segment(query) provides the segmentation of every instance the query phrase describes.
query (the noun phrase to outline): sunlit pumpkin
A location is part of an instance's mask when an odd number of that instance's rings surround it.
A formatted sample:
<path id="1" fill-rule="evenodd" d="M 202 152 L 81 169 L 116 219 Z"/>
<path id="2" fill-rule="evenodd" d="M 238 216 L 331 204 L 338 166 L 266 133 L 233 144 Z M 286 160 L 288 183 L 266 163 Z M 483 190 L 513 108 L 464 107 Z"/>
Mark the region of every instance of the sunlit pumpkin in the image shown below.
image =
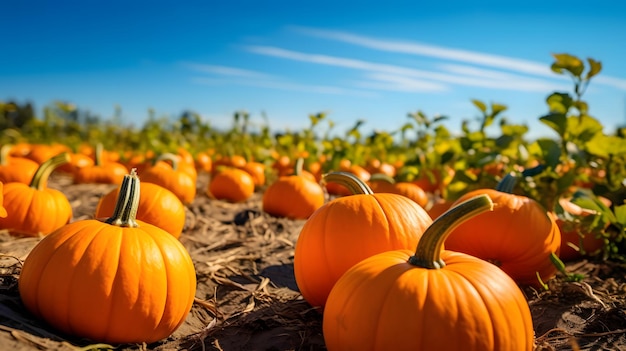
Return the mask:
<path id="1" fill-rule="evenodd" d="M 323 315 L 323 334 L 326 348 L 331 351 L 356 350 L 390 350 L 501 351 L 505 350 L 530 351 L 534 346 L 534 334 L 532 318 L 526 298 L 513 280 L 494 265 L 469 255 L 441 249 L 443 243 L 456 225 L 479 212 L 489 209 L 491 202 L 485 194 L 459 205 L 437 219 L 424 233 L 415 250 L 397 250 L 380 253 L 358 263 L 341 277 L 331 291 Z M 351 245 L 358 246 L 358 238 Z M 474 227 L 479 233 L 484 228 Z"/>
<path id="2" fill-rule="evenodd" d="M 551 252 L 558 255 L 561 242 L 561 236 L 560 231 L 554 220 L 541 205 L 531 198 L 510 193 L 515 180 L 514 176 L 508 175 L 500 182 L 497 189 L 480 189 L 469 192 L 461 196 L 452 206 L 480 194 L 487 194 L 494 203 L 494 210 L 474 217 L 457 227 L 446 241 L 447 248 L 451 250 L 466 253 L 491 262 L 498 266 L 520 284 L 538 286 L 537 273 L 544 282 L 556 275 L 556 269 L 550 260 Z"/>
<path id="3" fill-rule="evenodd" d="M 180 238 L 185 222 L 186 214 L 184 205 L 176 195 L 167 189 L 157 184 L 141 182 L 141 196 L 139 200 L 136 218 L 165 230 L 176 238 Z M 108 217 L 114 211 L 120 188 L 115 188 L 105 195 L 101 197 L 96 208 L 95 217 L 100 218 Z"/>
<path id="4" fill-rule="evenodd" d="M 189 173 L 187 168 L 179 168 L 184 164 L 179 157 L 170 153 L 166 153 L 157 157 L 153 166 L 145 170 L 143 174 L 140 174 L 141 178 L 144 183 L 153 183 L 161 186 L 171 191 L 185 204 L 190 204 L 195 198 L 197 190 L 194 175 Z"/>
<path id="5" fill-rule="evenodd" d="M 426 207 L 429 202 L 429 198 L 425 191 L 415 184 L 410 182 L 397 181 L 393 178 L 385 174 L 378 173 L 371 176 L 368 183 L 369 183 L 370 187 L 374 193 L 392 193 L 405 196 L 414 201 L 423 207 Z"/>
<path id="6" fill-rule="evenodd" d="M 264 211 L 274 216 L 296 219 L 307 219 L 312 213 L 323 205 L 325 200 L 324 189 L 313 179 L 302 175 L 302 168 L 303 160 L 299 159 L 297 163 L 295 174 L 280 177 L 275 181 L 269 185 L 263 194 L 262 205 Z"/>
<path id="7" fill-rule="evenodd" d="M 77 221 L 59 228 L 38 243 L 24 261 L 18 284 L 21 299 L 28 310 L 57 329 L 67 334 L 100 342 L 113 343 L 151 343 L 167 337 L 183 323 L 189 312 L 195 296 L 196 280 L 194 265 L 184 246 L 170 234 L 157 227 L 135 219 L 139 197 L 139 181 L 134 173 L 124 178 L 115 210 L 109 218 L 103 221 L 91 219 Z"/>
<path id="8" fill-rule="evenodd" d="M 323 306 L 331 289 L 340 276 L 356 263 L 374 254 L 389 250 L 414 248 L 422 233 L 433 222 L 425 210 L 415 202 L 401 195 L 385 193 L 373 193 L 365 183 L 351 173 L 345 172 L 332 172 L 324 176 L 325 180 L 334 181 L 350 189 L 352 195 L 336 198 L 326 203 L 311 215 L 303 226 L 296 243 L 294 257 L 294 271 L 297 285 L 305 300 L 313 306 Z"/>
<path id="9" fill-rule="evenodd" d="M 4 206 L 7 212 L 7 216 L 0 219 L 0 229 L 7 229 L 11 234 L 30 236 L 46 235 L 69 222 L 73 215 L 71 205 L 63 192 L 47 187 L 47 181 L 50 174 L 59 166 L 69 161 L 68 153 L 62 153 L 42 163 L 37 170 L 29 184 L 14 182 L 4 184 L 3 188 Z"/>
<path id="10" fill-rule="evenodd" d="M 227 168 L 222 167 L 211 179 L 207 191 L 208 196 L 215 199 L 231 202 L 241 202 L 247 200 L 254 194 L 255 186 L 252 176 L 247 172 L 238 168 L 226 167 Z"/>
<path id="11" fill-rule="evenodd" d="M 99 142 L 95 149 L 95 157 L 94 164 L 81 167 L 76 169 L 74 173 L 74 182 L 78 184 L 84 183 L 117 184 L 121 184 L 124 177 L 128 172 L 128 169 L 122 164 L 116 161 L 107 160 L 104 151 L 103 146 Z"/>
<path id="12" fill-rule="evenodd" d="M 18 182 L 26 184 L 30 183 L 39 165 L 37 162 L 22 156 L 12 156 L 11 151 L 13 147 L 11 144 L 4 144 L 0 150 L 0 182 L 8 183 L 11 182 Z"/>

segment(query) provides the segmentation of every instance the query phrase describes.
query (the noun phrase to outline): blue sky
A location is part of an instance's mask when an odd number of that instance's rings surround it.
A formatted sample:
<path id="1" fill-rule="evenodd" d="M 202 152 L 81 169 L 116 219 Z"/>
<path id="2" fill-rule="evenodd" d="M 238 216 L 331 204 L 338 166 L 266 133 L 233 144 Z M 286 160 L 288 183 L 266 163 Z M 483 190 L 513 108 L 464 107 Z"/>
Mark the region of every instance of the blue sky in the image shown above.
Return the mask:
<path id="1" fill-rule="evenodd" d="M 340 132 L 347 129 L 360 119 L 366 121 L 361 130 L 396 130 L 408 121 L 407 114 L 420 110 L 429 116 L 448 115 L 447 127 L 458 132 L 462 120 L 479 116 L 470 99 L 506 104 L 509 108 L 505 115 L 510 122 L 529 124 L 533 136 L 553 135 L 536 120 L 548 111 L 544 99 L 554 90 L 572 92 L 570 79 L 550 72 L 551 53 L 566 53 L 602 61 L 603 70 L 586 92 L 592 115 L 602 121 L 608 133 L 626 121 L 626 3 L 617 1 L 519 2 L 325 1 L 304 2 L 284 1 L 97 1 L 3 1 L 0 28 L 3 49 L 0 58 L 0 100 L 31 101 L 38 111 L 55 100 L 66 101 L 106 118 L 113 115 L 116 104 L 121 107 L 124 121 L 142 123 L 151 107 L 158 116 L 177 116 L 186 108 L 196 112 L 217 127 L 229 127 L 235 110 L 249 111 L 253 123 L 263 123 L 262 115 L 266 115 L 273 130 L 297 129 L 308 126 L 308 114 L 326 111 Z"/>

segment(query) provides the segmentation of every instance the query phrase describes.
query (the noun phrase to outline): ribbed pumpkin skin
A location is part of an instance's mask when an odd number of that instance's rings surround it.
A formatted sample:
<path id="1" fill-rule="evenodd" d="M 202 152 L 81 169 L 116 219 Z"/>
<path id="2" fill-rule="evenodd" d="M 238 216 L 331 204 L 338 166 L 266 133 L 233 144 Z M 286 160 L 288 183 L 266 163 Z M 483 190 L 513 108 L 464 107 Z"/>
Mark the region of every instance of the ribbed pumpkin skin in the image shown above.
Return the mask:
<path id="1" fill-rule="evenodd" d="M 377 194 L 360 194 L 341 197 L 328 202 L 311 215 L 303 227 L 296 244 L 294 256 L 294 271 L 297 285 L 305 300 L 313 306 L 323 306 L 331 289 L 340 276 L 355 264 L 368 257 L 381 252 L 399 249 L 411 249 L 415 248 L 424 230 L 432 223 L 432 219 L 423 208 L 413 201 L 403 196 L 395 194 L 381 193 Z"/>
<path id="2" fill-rule="evenodd" d="M 440 269 L 426 269 L 408 264 L 409 257 L 415 252 L 407 250 L 397 250 L 379 254 L 360 262 L 343 275 L 331 292 L 324 310 L 323 333 L 327 349 L 333 351 L 362 350 L 401 351 L 405 350 L 486 351 L 500 351 L 505 350 L 532 351 L 534 338 L 531 314 L 526 300 L 513 280 L 496 267 L 469 255 L 443 250 L 441 257 L 447 265 Z"/>
<path id="3" fill-rule="evenodd" d="M 285 217 L 295 219 L 306 219 L 310 217 L 312 213 L 323 205 L 325 200 L 323 189 L 319 184 L 311 180 L 300 175 L 282 176 L 271 184 L 264 192 L 262 202 L 263 210 L 268 213 L 274 216 Z"/>
<path id="4" fill-rule="evenodd" d="M 136 218 L 165 230 L 176 238 L 180 238 L 185 222 L 185 206 L 175 194 L 159 185 L 151 183 L 143 182 L 141 185 L 141 191 Z M 95 213 L 95 218 L 108 218 L 113 214 L 120 189 L 115 188 L 101 198 L 97 206 Z"/>
<path id="5" fill-rule="evenodd" d="M 19 291 L 24 304 L 30 311 L 61 331 L 101 342 L 116 343 L 154 342 L 168 336 L 183 323 L 193 303 L 196 286 L 194 266 L 188 253 L 179 241 L 161 229 L 140 221 L 137 228 L 113 226 L 96 220 L 83 220 L 66 225 L 43 239 L 31 252 L 25 261 L 19 279 Z"/>
<path id="6" fill-rule="evenodd" d="M 250 174 L 243 170 L 235 168 L 225 168 L 214 175 L 210 181 L 207 194 L 215 199 L 233 202 L 241 202 L 246 200 L 253 195 L 255 188 L 254 180 Z"/>
<path id="7" fill-rule="evenodd" d="M 71 205 L 65 195 L 61 192 L 55 189 L 47 188 L 40 190 L 35 189 L 26 184 L 14 182 L 4 184 L 3 190 L 4 204 L 8 214 L 6 218 L 0 218 L 0 228 L 8 230 L 17 234 L 30 236 L 45 235 L 68 223 L 71 219 L 73 214 Z"/>
<path id="8" fill-rule="evenodd" d="M 0 165 L 0 181 L 4 183 L 17 182 L 27 184 L 29 184 L 38 168 L 39 164 L 33 160 L 21 157 L 11 157 L 7 160 L 5 165 Z"/>
<path id="9" fill-rule="evenodd" d="M 542 281 L 546 281 L 556 275 L 556 269 L 549 257 L 552 252 L 559 254 L 561 239 L 560 231 L 556 223 L 538 203 L 528 197 L 511 194 L 491 189 L 479 189 L 467 193 L 460 197 L 452 206 L 479 194 L 487 194 L 494 203 L 494 211 L 481 214 L 463 223 L 453 231 L 446 241 L 446 249 L 466 253 L 496 263 L 504 271 L 520 284 L 538 286 L 536 271 L 540 274 Z"/>
<path id="10" fill-rule="evenodd" d="M 101 165 L 84 166 L 75 170 L 74 175 L 74 182 L 78 184 L 121 184 L 124 177 L 128 173 L 128 169 L 120 163 L 114 162 L 108 162 Z"/>
<path id="11" fill-rule="evenodd" d="M 196 182 L 194 176 L 181 169 L 174 169 L 168 162 L 160 161 L 153 166 L 147 169 L 144 173 L 139 175 L 143 183 L 153 183 L 161 186 L 171 191 L 185 204 L 192 203 L 196 195 Z"/>

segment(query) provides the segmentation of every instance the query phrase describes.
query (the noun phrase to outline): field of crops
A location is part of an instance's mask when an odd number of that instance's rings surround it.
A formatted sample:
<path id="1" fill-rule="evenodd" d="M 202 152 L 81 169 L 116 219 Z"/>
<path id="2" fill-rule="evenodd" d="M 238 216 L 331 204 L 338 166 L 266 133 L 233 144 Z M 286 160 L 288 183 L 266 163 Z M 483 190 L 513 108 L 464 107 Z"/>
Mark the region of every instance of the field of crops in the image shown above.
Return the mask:
<path id="1" fill-rule="evenodd" d="M 277 131 L 251 120 L 247 112 L 235 112 L 231 130 L 217 130 L 191 111 L 174 120 L 152 117 L 141 126 L 122 126 L 119 120 L 103 120 L 66 102 L 49 105 L 40 119 L 28 104 L 0 103 L 0 179 L 6 216 L 0 215 L 0 349 L 33 350 L 117 349 L 256 350 L 434 349 L 467 350 L 620 350 L 626 348 L 626 130 L 607 131 L 582 98 L 587 85 L 601 70 L 600 62 L 556 54 L 552 71 L 572 77 L 574 91 L 548 94 L 546 114 L 537 118 L 554 131 L 554 138 L 527 139 L 528 127 L 505 121 L 506 105 L 473 101 L 479 121 L 464 121 L 459 136 L 450 132 L 446 117 L 410 113 L 401 129 L 362 134 L 362 121 L 340 134 L 325 113 L 310 114 L 310 127 L 300 131 Z M 407 280 L 408 273 L 424 272 L 420 279 Z"/>

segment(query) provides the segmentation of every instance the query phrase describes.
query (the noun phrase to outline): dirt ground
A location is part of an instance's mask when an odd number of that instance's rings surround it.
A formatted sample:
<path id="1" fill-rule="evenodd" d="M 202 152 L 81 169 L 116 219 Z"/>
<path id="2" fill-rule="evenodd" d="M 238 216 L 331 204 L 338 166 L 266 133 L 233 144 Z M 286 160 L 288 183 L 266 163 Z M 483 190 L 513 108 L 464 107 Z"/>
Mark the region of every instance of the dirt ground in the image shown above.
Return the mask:
<path id="1" fill-rule="evenodd" d="M 246 203 L 232 204 L 210 199 L 204 195 L 208 178 L 201 174 L 198 183 L 198 197 L 188 207 L 186 225 L 180 240 L 189 251 L 196 267 L 198 282 L 195 302 L 184 324 L 167 339 L 148 345 L 128 344 L 115 346 L 119 350 L 325 350 L 322 332 L 322 317 L 319 311 L 307 304 L 298 292 L 293 273 L 293 257 L 295 241 L 304 222 L 271 217 L 260 210 L 260 191 Z M 532 311 L 536 339 L 536 350 L 626 350 L 626 265 L 582 260 L 568 264 L 567 270 L 586 275 L 583 282 L 569 284 L 557 279 L 549 281 L 550 291 L 523 289 Z M 69 350 L 106 348 L 106 346 L 60 334 L 51 327 L 29 315 L 21 303 L 17 287 L 21 264 L 39 238 L 15 238 L 0 231 L 0 350 Z M 99 197 L 112 189 L 110 185 L 73 185 L 68 177 L 53 174 L 48 186 L 64 191 L 74 207 L 74 220 L 92 217 Z"/>

